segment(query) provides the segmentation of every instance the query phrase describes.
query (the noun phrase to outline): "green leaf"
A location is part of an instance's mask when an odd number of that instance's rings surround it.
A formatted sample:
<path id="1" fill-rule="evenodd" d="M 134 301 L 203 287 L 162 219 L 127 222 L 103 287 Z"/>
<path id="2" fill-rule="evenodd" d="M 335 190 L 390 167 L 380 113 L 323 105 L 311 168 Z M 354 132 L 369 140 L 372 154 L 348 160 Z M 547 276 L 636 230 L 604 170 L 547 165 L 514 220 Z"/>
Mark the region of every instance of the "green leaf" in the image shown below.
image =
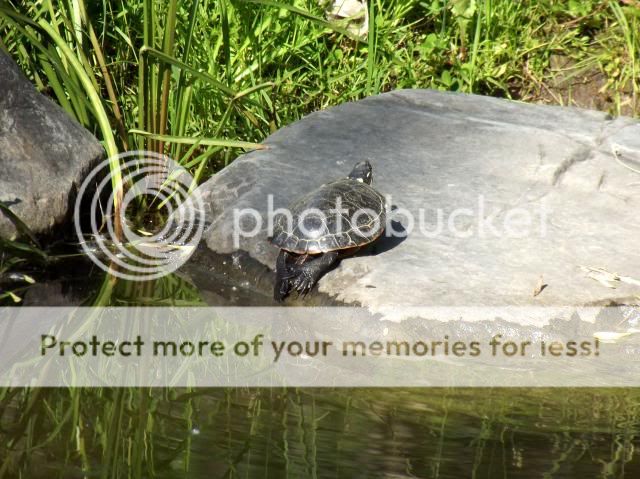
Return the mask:
<path id="1" fill-rule="evenodd" d="M 11 210 L 6 204 L 0 201 L 0 212 L 10 220 L 13 224 L 18 232 L 23 235 L 29 238 L 34 245 L 40 248 L 40 245 L 35 235 L 25 223 L 16 215 Z"/>
<path id="2" fill-rule="evenodd" d="M 11 256 L 23 257 L 28 256 L 46 262 L 48 258 L 47 254 L 40 249 L 31 245 L 15 241 L 11 241 L 0 237 L 0 250 L 8 252 Z"/>
<path id="3" fill-rule="evenodd" d="M 21 298 L 14 293 L 12 292 L 8 292 L 9 295 L 14 302 L 15 303 L 20 303 L 22 300 L 22 298 Z"/>
<path id="4" fill-rule="evenodd" d="M 451 86 L 451 85 L 453 81 L 450 72 L 447 70 L 446 70 L 442 72 L 441 77 L 441 82 L 446 86 Z"/>
<path id="5" fill-rule="evenodd" d="M 451 4 L 452 6 L 451 11 L 455 17 L 461 17 L 466 19 L 470 19 L 475 14 L 476 10 L 476 0 L 451 0 Z"/>
<path id="6" fill-rule="evenodd" d="M 152 133 L 137 129 L 130 129 L 129 134 L 140 135 L 149 138 L 163 141 L 169 143 L 190 144 L 199 143 L 200 145 L 211 146 L 231 147 L 256 150 L 257 149 L 266 149 L 266 146 L 258 143 L 214 138 L 203 138 L 183 137 L 168 135 L 161 135 Z"/>

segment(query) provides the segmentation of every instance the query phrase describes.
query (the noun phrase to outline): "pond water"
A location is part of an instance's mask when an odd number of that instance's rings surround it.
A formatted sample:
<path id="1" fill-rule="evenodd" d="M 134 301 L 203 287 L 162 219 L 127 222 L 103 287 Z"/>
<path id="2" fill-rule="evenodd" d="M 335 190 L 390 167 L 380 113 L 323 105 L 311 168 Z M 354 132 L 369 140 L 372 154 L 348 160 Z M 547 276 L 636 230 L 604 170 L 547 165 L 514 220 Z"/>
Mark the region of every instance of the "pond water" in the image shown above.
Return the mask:
<path id="1" fill-rule="evenodd" d="M 388 478 L 415 477 L 619 477 L 640 467 L 634 453 L 634 438 L 639 424 L 628 414 L 634 409 L 634 394 L 622 391 L 608 392 L 554 390 L 425 390 L 267 391 L 232 393 L 226 397 L 213 393 L 208 399 L 213 407 L 199 411 L 198 434 L 191 439 L 193 455 L 190 461 L 194 472 L 214 472 L 215 477 L 384 477 Z"/>
<path id="2" fill-rule="evenodd" d="M 288 389 L 228 390 L 224 389 L 172 390 L 111 389 L 93 390 L 50 390 L 42 390 L 33 408 L 19 412 L 10 407 L 2 409 L 0 477 L 48 478 L 53 477 L 272 478 L 459 478 L 463 477 L 486 478 L 511 477 L 580 478 L 636 477 L 640 467 L 637 449 L 639 392 L 635 390 L 503 389 Z M 12 403 L 33 400 L 33 395 L 22 390 L 12 397 Z"/>
<path id="3" fill-rule="evenodd" d="M 640 467 L 638 449 L 640 430 L 640 389 L 449 389 L 445 388 L 401 389 L 185 389 L 74 388 L 70 389 L 0 389 L 0 478 L 150 477 L 169 478 L 463 478 L 583 478 L 637 477 Z M 195 269 L 187 270 L 188 277 L 173 275 L 152 283 L 109 283 L 101 271 L 81 261 L 59 269 L 25 295 L 25 304 L 197 305 L 246 304 L 268 304 L 267 290 L 272 281 L 269 271 L 235 258 L 216 258 L 208 262 L 200 258 Z M 328 298 L 317 297 L 314 304 L 327 304 Z"/>

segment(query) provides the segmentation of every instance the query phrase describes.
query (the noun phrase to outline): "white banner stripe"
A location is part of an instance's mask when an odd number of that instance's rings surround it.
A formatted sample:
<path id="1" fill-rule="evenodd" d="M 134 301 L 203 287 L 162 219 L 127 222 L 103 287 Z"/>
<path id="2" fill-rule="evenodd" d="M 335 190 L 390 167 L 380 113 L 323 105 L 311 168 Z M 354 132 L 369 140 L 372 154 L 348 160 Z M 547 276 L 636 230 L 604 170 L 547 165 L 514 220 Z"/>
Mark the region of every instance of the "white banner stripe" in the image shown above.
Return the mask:
<path id="1" fill-rule="evenodd" d="M 287 386 L 308 387 L 475 386 L 479 387 L 598 386 L 640 386 L 640 327 L 640 313 L 632 307 L 567 309 L 559 308 L 476 308 L 440 307 L 414 308 L 401 313 L 414 319 L 400 322 L 381 321 L 365 309 L 345 307 L 323 308 L 242 307 L 198 308 L 48 308 L 26 307 L 0 309 L 0 386 L 20 387 L 97 386 L 264 387 Z"/>

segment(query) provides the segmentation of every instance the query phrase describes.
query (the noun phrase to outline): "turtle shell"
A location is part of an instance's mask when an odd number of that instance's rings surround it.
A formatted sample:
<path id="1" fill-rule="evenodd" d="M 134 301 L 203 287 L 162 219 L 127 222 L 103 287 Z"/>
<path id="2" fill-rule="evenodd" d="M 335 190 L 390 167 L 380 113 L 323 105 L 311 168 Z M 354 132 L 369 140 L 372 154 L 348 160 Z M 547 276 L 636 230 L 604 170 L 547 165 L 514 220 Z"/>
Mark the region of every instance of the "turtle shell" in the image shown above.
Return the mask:
<path id="1" fill-rule="evenodd" d="M 290 221 L 285 214 L 276 215 L 272 243 L 284 250 L 300 254 L 316 254 L 366 245 L 380 236 L 384 229 L 386 218 L 385 198 L 369 185 L 353 179 L 345 178 L 321 186 L 291 204 L 288 210 L 291 214 Z"/>

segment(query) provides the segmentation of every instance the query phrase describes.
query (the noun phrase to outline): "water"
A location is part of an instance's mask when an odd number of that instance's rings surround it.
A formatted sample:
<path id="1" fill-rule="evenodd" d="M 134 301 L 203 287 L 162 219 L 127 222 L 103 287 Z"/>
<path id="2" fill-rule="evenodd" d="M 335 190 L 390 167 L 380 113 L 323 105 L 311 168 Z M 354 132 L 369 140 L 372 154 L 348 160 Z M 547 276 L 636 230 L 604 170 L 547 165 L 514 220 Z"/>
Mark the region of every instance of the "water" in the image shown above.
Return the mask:
<path id="1" fill-rule="evenodd" d="M 60 390 L 44 390 L 27 418 L 3 401 L 2 417 L 0 477 L 48 478 L 53 477 L 268 478 L 530 478 L 605 478 L 636 477 L 640 469 L 637 449 L 639 392 L 635 390 L 503 389 L 401 389 L 288 390 L 276 389 L 241 390 L 201 389 L 192 391 L 170 390 Z M 14 402 L 29 394 L 19 391 Z M 14 413 L 22 421 L 8 420 Z"/>
<path id="2" fill-rule="evenodd" d="M 633 448 L 639 425 L 621 407 L 636 409 L 636 394 L 627 391 L 513 390 L 425 390 L 259 391 L 229 394 L 209 393 L 210 408 L 202 409 L 198 424 L 199 434 L 191 439 L 193 453 L 190 462 L 194 474 L 171 472 L 164 477 L 201 477 L 207 471 L 214 477 L 274 477 L 391 478 L 430 477 L 449 478 L 472 477 L 620 477 L 640 470 L 640 464 Z"/>
<path id="3" fill-rule="evenodd" d="M 638 440 L 640 425 L 640 389 L 205 389 L 100 389 L 0 389 L 0 479 L 17 477 L 32 478 L 130 477 L 135 478 L 402 478 L 609 478 L 636 477 L 640 471 Z M 103 273 L 85 263 L 62 269 L 24 295 L 26 304 L 217 304 L 270 304 L 269 290 L 272 278 L 266 269 L 227 257 L 216 262 L 198 261 L 198 266 L 183 277 L 172 275 L 154 283 L 117 283 L 107 288 Z M 315 304 L 330 301 L 319 295 Z"/>

